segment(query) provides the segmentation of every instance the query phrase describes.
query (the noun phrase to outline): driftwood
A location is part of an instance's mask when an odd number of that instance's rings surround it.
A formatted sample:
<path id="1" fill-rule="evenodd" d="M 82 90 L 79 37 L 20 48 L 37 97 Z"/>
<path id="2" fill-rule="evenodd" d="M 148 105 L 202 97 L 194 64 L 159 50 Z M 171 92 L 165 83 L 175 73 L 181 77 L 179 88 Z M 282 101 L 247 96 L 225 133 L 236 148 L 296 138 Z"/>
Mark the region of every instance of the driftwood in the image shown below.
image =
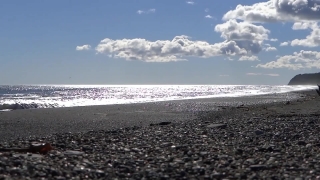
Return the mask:
<path id="1" fill-rule="evenodd" d="M 52 150 L 53 150 L 53 148 L 50 143 L 31 143 L 29 147 L 30 148 L 0 148 L 0 152 L 11 152 L 28 153 L 36 153 L 45 154 Z"/>

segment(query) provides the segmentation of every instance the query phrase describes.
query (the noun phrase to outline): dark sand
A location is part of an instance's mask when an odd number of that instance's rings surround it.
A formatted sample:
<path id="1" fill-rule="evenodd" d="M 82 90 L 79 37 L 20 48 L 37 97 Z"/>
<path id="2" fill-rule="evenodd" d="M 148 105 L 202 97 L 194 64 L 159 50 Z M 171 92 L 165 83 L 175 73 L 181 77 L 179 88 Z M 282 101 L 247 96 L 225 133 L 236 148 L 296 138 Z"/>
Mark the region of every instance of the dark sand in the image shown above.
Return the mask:
<path id="1" fill-rule="evenodd" d="M 71 177 L 93 179 L 99 178 L 104 179 L 221 179 L 311 179 L 320 178 L 320 139 L 319 133 L 320 127 L 320 99 L 314 90 L 294 93 L 234 98 L 222 98 L 200 99 L 141 104 L 83 107 L 48 109 L 20 110 L 0 113 L 0 147 L 22 147 L 32 140 L 41 140 L 52 143 L 55 150 L 44 156 L 37 158 L 20 157 L 14 153 L 0 153 L 0 177 L 8 177 L 19 179 L 28 177 L 32 179 L 71 179 Z M 79 150 L 85 153 L 80 155 L 69 155 L 64 152 L 68 150 Z M 167 125 L 148 126 L 152 123 L 157 123 L 167 121 L 173 122 Z"/>
<path id="2" fill-rule="evenodd" d="M 147 126 L 152 123 L 167 121 L 175 122 L 192 120 L 197 118 L 199 113 L 208 111 L 225 110 L 220 106 L 232 107 L 242 105 L 252 105 L 272 103 L 292 100 L 304 96 L 299 93 L 283 93 L 285 94 L 262 95 L 256 96 L 224 98 L 210 98 L 170 101 L 150 103 L 115 105 L 93 106 L 45 109 L 32 109 L 18 110 L 6 112 L 0 112 L 0 142 L 21 137 L 35 136 L 42 137 L 56 133 L 79 132 L 83 132 L 91 130 L 111 130 L 125 127 L 140 126 Z"/>

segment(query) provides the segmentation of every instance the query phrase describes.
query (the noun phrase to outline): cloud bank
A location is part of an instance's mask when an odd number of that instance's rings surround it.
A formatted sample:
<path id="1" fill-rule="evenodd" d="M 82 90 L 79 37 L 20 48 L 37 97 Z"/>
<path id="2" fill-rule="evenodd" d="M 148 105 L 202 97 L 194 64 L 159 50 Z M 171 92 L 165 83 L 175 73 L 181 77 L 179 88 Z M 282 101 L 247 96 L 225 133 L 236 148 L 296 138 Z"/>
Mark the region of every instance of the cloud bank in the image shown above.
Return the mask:
<path id="1" fill-rule="evenodd" d="M 196 41 L 189 37 L 184 35 L 174 37 L 172 40 L 165 40 L 149 41 L 145 39 L 138 38 L 132 39 L 121 39 L 115 40 L 108 38 L 102 40 L 95 49 L 98 53 L 110 55 L 115 58 L 121 58 L 127 60 L 139 60 L 149 62 L 165 62 L 186 60 L 187 57 L 191 57 L 208 58 L 221 55 L 234 56 L 246 56 L 248 57 L 258 53 L 262 50 L 263 41 L 268 39 L 268 35 L 269 31 L 262 26 L 255 25 L 245 22 L 238 22 L 235 20 L 230 20 L 224 23 L 218 24 L 215 28 L 216 32 L 221 33 L 221 37 L 224 41 L 217 43 L 211 44 L 205 41 Z M 254 59 L 248 58 L 252 61 Z"/>
<path id="2" fill-rule="evenodd" d="M 311 30 L 310 34 L 304 38 L 287 41 L 280 43 L 280 46 L 298 46 L 312 48 L 320 46 L 320 30 L 319 26 L 320 18 L 320 0 L 268 0 L 270 1 L 256 3 L 252 5 L 239 5 L 234 9 L 227 12 L 222 19 L 226 21 L 232 19 L 238 20 L 251 23 L 276 23 L 289 22 L 293 23 L 292 30 L 296 31 L 299 30 Z M 318 61 L 319 61 L 319 51 L 313 51 L 301 50 L 300 52 L 296 52 L 291 55 L 286 55 L 278 58 L 277 60 L 269 62 L 265 64 L 258 64 L 256 67 L 272 69 L 275 68 L 286 68 L 296 70 L 306 68 L 320 68 Z M 271 46 L 264 49 L 266 51 L 273 51 L 277 49 Z"/>
<path id="3" fill-rule="evenodd" d="M 320 69 L 320 52 L 314 51 L 306 51 L 302 50 L 299 52 L 294 52 L 293 55 L 286 55 L 278 58 L 277 60 L 269 62 L 265 64 L 258 64 L 257 67 L 268 68 L 266 69 L 282 68 L 286 68 L 294 70 L 305 69 L 316 68 Z"/>
<path id="4" fill-rule="evenodd" d="M 212 43 L 202 40 L 195 40 L 189 36 L 183 35 L 176 36 L 169 40 L 159 40 L 151 41 L 143 38 L 125 39 L 117 39 L 105 38 L 95 47 L 95 51 L 99 54 L 105 54 L 110 57 L 128 60 L 136 60 L 148 62 L 163 62 L 184 61 L 191 57 L 202 58 L 209 58 L 219 56 L 225 56 L 226 59 L 237 59 L 240 61 L 259 61 L 258 54 L 263 51 L 268 52 L 275 52 L 279 49 L 264 42 L 274 43 L 280 41 L 276 38 L 268 38 L 271 32 L 263 26 L 267 23 L 292 23 L 292 31 L 308 31 L 311 33 L 303 38 L 284 41 L 278 44 L 279 48 L 286 46 L 300 46 L 308 48 L 312 48 L 320 46 L 320 0 L 268 0 L 270 1 L 261 2 L 250 5 L 238 5 L 236 8 L 225 13 L 222 18 L 224 22 L 215 26 L 214 31 L 220 34 L 221 42 Z M 263 64 L 259 64 L 254 67 L 271 69 L 276 68 L 286 68 L 295 70 L 305 68 L 320 68 L 318 61 L 320 61 L 319 52 L 313 51 L 301 50 L 300 52 L 296 52 L 292 55 L 278 56 L 276 60 Z M 136 13 L 141 14 L 155 13 L 155 9 L 139 10 Z M 86 50 L 90 49 L 90 45 L 85 45 L 81 46 L 77 46 L 76 50 Z M 209 9 L 204 9 L 206 13 L 204 17 L 210 19 L 215 17 L 208 15 Z M 194 1 L 186 1 L 187 4 L 194 5 Z"/>
<path id="5" fill-rule="evenodd" d="M 250 6 L 243 5 L 239 5 L 233 10 L 228 11 L 223 17 L 224 20 L 235 19 L 258 23 L 263 22 L 287 22 L 292 21 L 290 22 L 309 21 L 320 21 L 320 0 L 268 0 L 270 1 L 256 3 Z"/>

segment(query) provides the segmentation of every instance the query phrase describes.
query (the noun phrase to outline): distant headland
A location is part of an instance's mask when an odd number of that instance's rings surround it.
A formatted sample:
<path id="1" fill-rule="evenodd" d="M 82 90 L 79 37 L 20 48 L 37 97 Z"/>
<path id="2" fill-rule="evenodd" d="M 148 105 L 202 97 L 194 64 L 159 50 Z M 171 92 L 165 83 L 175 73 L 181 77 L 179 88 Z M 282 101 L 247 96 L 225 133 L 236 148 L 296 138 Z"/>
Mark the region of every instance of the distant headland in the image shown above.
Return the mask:
<path id="1" fill-rule="evenodd" d="M 289 81 L 288 85 L 315 85 L 320 84 L 320 73 L 310 73 L 306 74 L 299 74 L 295 76 Z"/>

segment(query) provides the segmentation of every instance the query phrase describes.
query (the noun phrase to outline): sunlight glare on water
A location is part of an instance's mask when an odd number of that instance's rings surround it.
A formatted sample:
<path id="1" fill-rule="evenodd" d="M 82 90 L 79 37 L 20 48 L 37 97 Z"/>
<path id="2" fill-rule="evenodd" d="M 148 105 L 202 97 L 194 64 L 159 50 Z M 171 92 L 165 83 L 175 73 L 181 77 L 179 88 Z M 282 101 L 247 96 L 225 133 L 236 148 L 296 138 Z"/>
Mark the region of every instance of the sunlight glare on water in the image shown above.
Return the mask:
<path id="1" fill-rule="evenodd" d="M 310 89 L 314 89 L 316 86 L 295 86 L 243 85 L 19 85 L 15 86 L 0 86 L 0 106 L 6 105 L 23 104 L 27 109 L 29 104 L 31 108 L 69 107 L 76 106 L 104 105 L 117 104 L 139 103 L 187 99 L 223 97 L 233 97 L 259 95 L 265 94 L 282 93 Z"/>

